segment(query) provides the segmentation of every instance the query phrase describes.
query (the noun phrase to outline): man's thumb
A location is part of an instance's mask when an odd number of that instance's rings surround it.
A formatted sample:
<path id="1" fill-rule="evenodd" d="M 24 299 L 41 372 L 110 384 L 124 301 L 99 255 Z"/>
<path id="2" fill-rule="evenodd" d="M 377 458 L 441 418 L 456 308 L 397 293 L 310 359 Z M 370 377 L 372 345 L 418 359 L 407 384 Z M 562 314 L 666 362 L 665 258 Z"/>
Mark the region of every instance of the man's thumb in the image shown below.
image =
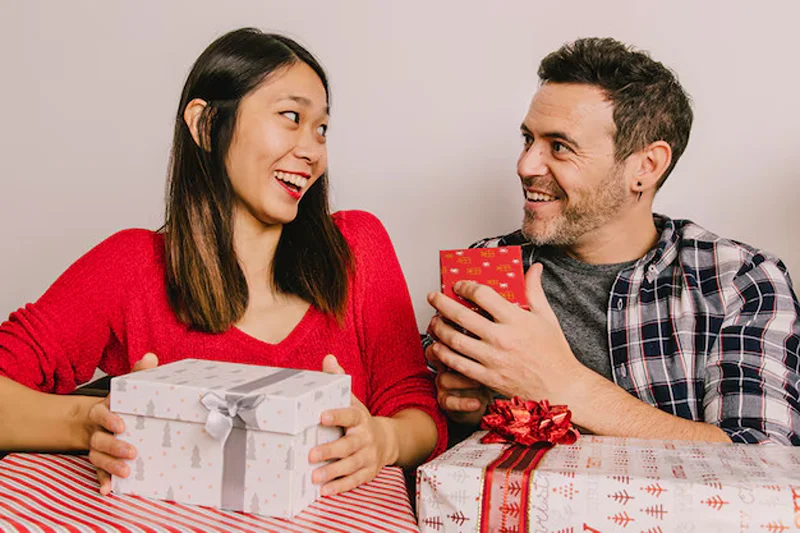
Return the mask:
<path id="1" fill-rule="evenodd" d="M 542 286 L 542 276 L 543 266 L 539 263 L 534 263 L 529 268 L 525 276 L 525 287 L 527 300 L 531 310 L 539 310 L 550 305 L 547 299 Z"/>
<path id="2" fill-rule="evenodd" d="M 322 371 L 327 373 L 336 374 L 345 374 L 344 369 L 340 366 L 336 357 L 331 354 L 327 354 L 323 360 L 322 365 Z"/>
<path id="3" fill-rule="evenodd" d="M 158 358 L 155 354 L 151 353 L 146 353 L 138 362 L 133 365 L 132 372 L 140 371 L 157 367 L 159 363 Z"/>

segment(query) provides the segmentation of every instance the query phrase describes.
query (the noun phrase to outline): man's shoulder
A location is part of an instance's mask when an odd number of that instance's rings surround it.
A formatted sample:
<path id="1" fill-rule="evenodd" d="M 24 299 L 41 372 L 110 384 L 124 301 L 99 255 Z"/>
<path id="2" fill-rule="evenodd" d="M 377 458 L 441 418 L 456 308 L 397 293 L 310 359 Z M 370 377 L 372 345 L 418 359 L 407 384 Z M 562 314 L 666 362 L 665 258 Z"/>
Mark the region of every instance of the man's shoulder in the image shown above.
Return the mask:
<path id="1" fill-rule="evenodd" d="M 788 272 L 784 264 L 776 255 L 735 239 L 723 237 L 688 219 L 679 219 L 671 220 L 664 217 L 666 231 L 674 231 L 673 242 L 677 248 L 677 256 L 683 266 L 701 273 L 705 272 L 716 277 L 740 276 L 755 270 L 767 270 L 770 276 L 788 277 Z"/>

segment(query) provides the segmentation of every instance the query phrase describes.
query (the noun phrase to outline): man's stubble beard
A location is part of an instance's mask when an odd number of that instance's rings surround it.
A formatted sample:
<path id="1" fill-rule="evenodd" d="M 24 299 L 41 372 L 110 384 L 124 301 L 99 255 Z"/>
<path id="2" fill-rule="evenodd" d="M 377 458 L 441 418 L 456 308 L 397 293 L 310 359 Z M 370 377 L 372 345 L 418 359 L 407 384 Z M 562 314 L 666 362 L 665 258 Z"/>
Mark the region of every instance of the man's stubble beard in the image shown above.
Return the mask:
<path id="1" fill-rule="evenodd" d="M 592 190 L 573 191 L 572 199 L 554 219 L 538 220 L 535 214 L 525 209 L 522 230 L 523 234 L 536 246 L 556 246 L 561 247 L 573 245 L 580 237 L 604 225 L 616 216 L 621 206 L 628 201 L 628 197 L 622 173 L 621 165 L 615 165 L 607 178 Z"/>

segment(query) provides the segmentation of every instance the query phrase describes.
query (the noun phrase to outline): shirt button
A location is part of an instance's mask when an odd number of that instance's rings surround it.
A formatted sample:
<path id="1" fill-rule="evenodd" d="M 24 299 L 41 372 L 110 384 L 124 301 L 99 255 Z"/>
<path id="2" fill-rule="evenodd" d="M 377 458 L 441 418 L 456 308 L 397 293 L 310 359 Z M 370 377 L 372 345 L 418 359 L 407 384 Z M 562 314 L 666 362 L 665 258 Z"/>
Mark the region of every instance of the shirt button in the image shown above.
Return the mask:
<path id="1" fill-rule="evenodd" d="M 655 274 L 657 270 L 657 267 L 653 264 L 652 264 L 648 267 L 648 270 L 651 274 Z"/>
<path id="2" fill-rule="evenodd" d="M 622 298 L 618 298 L 616 306 L 618 310 L 622 310 L 624 306 L 623 300 Z"/>
<path id="3" fill-rule="evenodd" d="M 625 366 L 622 366 L 619 371 L 620 376 L 625 377 L 627 377 L 627 371 Z"/>

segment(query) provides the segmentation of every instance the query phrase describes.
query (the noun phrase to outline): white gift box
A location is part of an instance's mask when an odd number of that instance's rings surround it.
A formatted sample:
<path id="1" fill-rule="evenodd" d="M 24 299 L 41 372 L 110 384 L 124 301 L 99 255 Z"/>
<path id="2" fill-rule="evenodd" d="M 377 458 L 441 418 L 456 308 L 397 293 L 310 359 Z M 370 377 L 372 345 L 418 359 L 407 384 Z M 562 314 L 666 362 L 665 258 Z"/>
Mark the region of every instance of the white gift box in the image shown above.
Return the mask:
<path id="1" fill-rule="evenodd" d="M 495 486 L 493 507 L 487 506 L 484 491 L 488 489 L 485 470 L 508 446 L 501 444 L 482 444 L 478 441 L 485 432 L 478 433 L 417 470 L 417 510 L 422 533 L 523 532 L 567 533 L 600 532 L 666 533 L 671 532 L 725 532 L 789 533 L 800 528 L 800 449 L 789 447 L 646 440 L 588 436 L 581 437 L 573 446 L 558 445 L 548 451 L 530 475 L 528 485 L 522 489 L 517 482 L 509 482 L 501 470 L 495 470 L 491 480 Z"/>
<path id="2" fill-rule="evenodd" d="M 342 429 L 320 426 L 319 421 L 322 411 L 350 406 L 351 376 L 309 371 L 187 359 L 152 369 L 112 378 L 110 399 L 111 409 L 123 418 L 127 429 L 119 438 L 137 447 L 137 458 L 127 461 L 130 471 L 128 478 L 113 477 L 114 492 L 279 517 L 292 517 L 319 497 L 319 486 L 311 483 L 311 471 L 318 466 L 307 462 L 311 447 L 340 438 Z"/>

